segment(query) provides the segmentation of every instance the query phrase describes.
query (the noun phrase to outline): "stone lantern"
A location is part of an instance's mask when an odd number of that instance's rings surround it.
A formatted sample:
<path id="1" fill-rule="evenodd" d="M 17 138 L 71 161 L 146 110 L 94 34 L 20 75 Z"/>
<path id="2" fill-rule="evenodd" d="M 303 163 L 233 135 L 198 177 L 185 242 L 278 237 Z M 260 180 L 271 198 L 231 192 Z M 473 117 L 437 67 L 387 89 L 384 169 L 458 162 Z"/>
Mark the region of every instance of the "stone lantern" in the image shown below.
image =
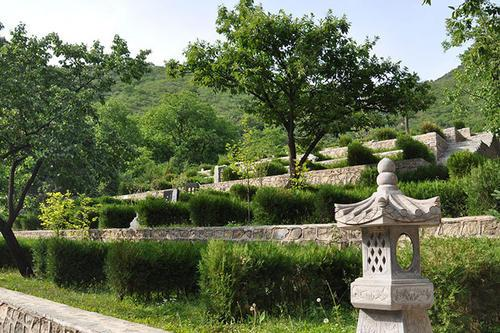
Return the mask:
<path id="1" fill-rule="evenodd" d="M 394 161 L 384 157 L 378 164 L 377 191 L 368 199 L 352 204 L 335 204 L 335 217 L 339 228 L 360 229 L 362 238 L 363 276 L 355 280 L 351 285 L 351 301 L 354 307 L 360 308 L 356 333 L 421 333 L 432 332 L 431 324 L 426 310 L 433 304 L 433 285 L 429 280 L 421 276 L 419 234 L 419 228 L 439 225 L 441 217 L 439 196 L 422 201 L 407 197 L 398 189 Z M 402 240 L 409 242 L 412 247 L 413 256 L 411 262 L 406 266 L 399 262 L 397 258 L 398 244 Z"/>

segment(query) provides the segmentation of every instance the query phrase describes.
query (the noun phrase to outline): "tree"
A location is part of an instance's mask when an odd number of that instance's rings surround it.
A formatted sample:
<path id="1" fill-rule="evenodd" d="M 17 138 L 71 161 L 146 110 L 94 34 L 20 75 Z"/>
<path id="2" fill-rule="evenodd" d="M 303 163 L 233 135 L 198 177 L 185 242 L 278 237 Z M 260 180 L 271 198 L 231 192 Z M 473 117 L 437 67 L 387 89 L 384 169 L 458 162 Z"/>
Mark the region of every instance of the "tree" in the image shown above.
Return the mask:
<path id="1" fill-rule="evenodd" d="M 209 104 L 202 102 L 196 94 L 191 92 L 182 92 L 182 93 L 166 95 L 161 104 L 147 111 L 142 118 L 142 129 L 144 137 L 161 163 L 172 157 L 187 164 L 212 163 L 216 162 L 218 155 L 224 152 L 226 144 L 236 138 L 237 134 L 236 128 L 232 124 L 217 116 L 214 110 Z M 171 151 L 172 155 L 158 156 L 160 152 Z"/>
<path id="2" fill-rule="evenodd" d="M 141 77 L 148 67 L 145 60 L 149 51 L 140 51 L 136 57 L 131 57 L 126 42 L 118 36 L 114 38 L 110 53 L 105 53 L 103 45 L 96 41 L 89 47 L 83 44 L 72 44 L 63 42 L 55 32 L 43 37 L 29 36 L 24 25 L 20 24 L 10 34 L 10 38 L 5 38 L 0 46 L 0 71 L 1 75 L 0 94 L 0 158 L 9 170 L 7 185 L 7 215 L 0 217 L 0 230 L 21 274 L 26 277 L 33 274 L 30 262 L 24 256 L 12 230 L 12 225 L 23 208 L 24 202 L 43 166 L 50 168 L 53 160 L 71 160 L 75 151 L 72 146 L 86 146 L 95 116 L 95 102 L 102 101 L 117 80 L 128 82 Z M 19 171 L 31 167 L 24 182 L 19 181 Z M 82 171 L 75 168 L 74 173 Z"/>
<path id="3" fill-rule="evenodd" d="M 172 75 L 191 72 L 196 82 L 219 91 L 229 91 L 233 93 L 244 93 L 253 96 L 255 103 L 252 110 L 264 118 L 268 124 L 280 126 L 286 131 L 289 156 L 289 168 L 292 179 L 296 174 L 296 166 L 300 168 L 325 134 L 330 133 L 334 135 L 373 124 L 381 113 L 394 113 L 397 109 L 394 96 L 398 82 L 409 74 L 396 63 L 375 57 L 371 52 L 375 42 L 369 41 L 358 43 L 348 36 L 349 24 L 345 18 L 335 18 L 330 11 L 325 18 L 318 20 L 311 15 L 300 18 L 294 18 L 282 11 L 277 14 L 266 13 L 261 6 L 255 6 L 252 0 L 242 0 L 232 11 L 222 5 L 218 11 L 217 32 L 225 38 L 214 43 L 199 41 L 190 44 L 185 52 L 186 62 L 182 66 L 174 61 L 167 62 L 167 71 Z M 296 163 L 298 145 L 305 147 L 303 157 Z"/>

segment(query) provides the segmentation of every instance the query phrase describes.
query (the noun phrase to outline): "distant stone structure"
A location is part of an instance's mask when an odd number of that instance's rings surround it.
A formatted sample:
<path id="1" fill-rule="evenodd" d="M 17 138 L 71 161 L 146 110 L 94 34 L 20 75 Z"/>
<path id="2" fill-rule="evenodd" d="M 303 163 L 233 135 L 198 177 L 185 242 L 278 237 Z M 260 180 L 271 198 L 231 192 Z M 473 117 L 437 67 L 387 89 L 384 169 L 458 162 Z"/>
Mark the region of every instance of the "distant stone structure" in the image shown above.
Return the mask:
<path id="1" fill-rule="evenodd" d="M 418 200 L 407 197 L 398 189 L 394 161 L 384 157 L 378 164 L 377 190 L 370 198 L 354 204 L 335 204 L 335 215 L 338 227 L 342 229 L 360 229 L 362 238 L 362 254 L 363 276 L 355 280 L 351 285 L 351 302 L 353 306 L 360 309 L 358 318 L 357 333 L 431 333 L 432 329 L 427 310 L 433 305 L 433 285 L 429 280 L 421 277 L 419 227 L 436 226 L 440 225 L 441 215 L 439 197 L 423 200 Z M 398 258 L 397 253 L 400 249 L 400 240 L 407 241 L 412 248 L 411 262 L 406 267 Z"/>

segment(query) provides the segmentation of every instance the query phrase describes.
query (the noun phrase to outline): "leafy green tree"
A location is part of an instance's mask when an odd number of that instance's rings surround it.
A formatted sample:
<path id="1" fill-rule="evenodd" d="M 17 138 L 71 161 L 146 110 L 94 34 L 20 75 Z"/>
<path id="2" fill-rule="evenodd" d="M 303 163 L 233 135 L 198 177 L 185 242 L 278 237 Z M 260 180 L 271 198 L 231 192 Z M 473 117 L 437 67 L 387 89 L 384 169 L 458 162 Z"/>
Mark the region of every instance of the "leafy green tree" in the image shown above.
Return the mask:
<path id="1" fill-rule="evenodd" d="M 209 104 L 202 102 L 196 94 L 191 92 L 183 92 L 176 94 L 166 95 L 161 104 L 147 111 L 141 120 L 143 135 L 145 139 L 149 144 L 155 158 L 161 162 L 165 161 L 172 157 L 186 164 L 213 163 L 217 161 L 218 155 L 224 152 L 226 144 L 237 138 L 237 131 L 234 125 L 223 119 L 218 117 L 213 109 Z M 165 152 L 172 151 L 171 157 Z M 163 152 L 163 156 L 159 155 Z"/>
<path id="2" fill-rule="evenodd" d="M 98 41 L 89 47 L 83 44 L 72 44 L 63 42 L 55 32 L 41 38 L 29 35 L 24 25 L 20 24 L 0 43 L 0 73 L 2 73 L 0 88 L 0 158 L 3 164 L 8 166 L 6 216 L 0 216 L 0 230 L 12 255 L 15 259 L 20 273 L 25 277 L 33 274 L 31 264 L 23 255 L 12 229 L 12 225 L 23 208 L 25 199 L 42 168 L 49 169 L 53 166 L 53 161 L 71 161 L 80 148 L 87 146 L 86 140 L 91 136 L 95 111 L 95 102 L 103 101 L 106 95 L 117 80 L 128 81 L 139 79 L 148 67 L 145 60 L 149 51 L 140 51 L 136 57 L 131 57 L 126 42 L 116 35 L 109 53 L 105 52 L 104 47 Z M 76 175 L 83 172 L 81 168 L 73 169 Z M 93 159 L 93 155 L 88 153 L 87 158 Z M 17 176 L 26 177 L 21 182 Z M 28 172 L 24 172 L 28 167 L 32 167 Z"/>
<path id="3" fill-rule="evenodd" d="M 224 6 L 219 7 L 217 22 L 217 31 L 224 38 L 214 43 L 199 41 L 190 44 L 185 52 L 186 64 L 180 65 L 174 61 L 167 62 L 167 72 L 174 75 L 191 72 L 195 81 L 218 91 L 226 91 L 251 95 L 255 103 L 251 110 L 262 116 L 267 123 L 282 127 L 287 133 L 290 174 L 292 178 L 296 175 L 296 166 L 301 167 L 319 142 L 328 133 L 335 135 L 380 121 L 379 114 L 397 112 L 395 93 L 398 89 L 398 83 L 409 74 L 397 64 L 377 57 L 371 54 L 375 41 L 357 42 L 348 36 L 349 24 L 345 18 L 336 18 L 331 13 L 319 20 L 311 15 L 296 19 L 282 11 L 277 14 L 265 12 L 261 6 L 257 6 L 250 0 L 241 0 L 233 11 Z M 305 148 L 302 157 L 296 164 L 298 144 Z"/>

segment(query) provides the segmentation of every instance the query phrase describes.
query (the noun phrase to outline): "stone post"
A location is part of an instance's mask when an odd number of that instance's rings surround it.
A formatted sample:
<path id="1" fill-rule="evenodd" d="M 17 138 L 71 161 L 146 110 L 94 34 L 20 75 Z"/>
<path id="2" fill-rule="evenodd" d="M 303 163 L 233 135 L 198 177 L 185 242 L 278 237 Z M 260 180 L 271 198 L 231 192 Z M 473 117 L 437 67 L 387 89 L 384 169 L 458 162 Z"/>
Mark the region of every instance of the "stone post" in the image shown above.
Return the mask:
<path id="1" fill-rule="evenodd" d="M 228 166 L 225 165 L 218 165 L 214 167 L 214 176 L 213 174 L 214 179 L 214 183 L 217 183 L 222 182 L 222 174 L 223 170 Z"/>
<path id="2" fill-rule="evenodd" d="M 352 229 L 361 229 L 362 243 L 363 276 L 355 280 L 351 285 L 351 302 L 359 311 L 357 333 L 423 333 L 432 332 L 431 324 L 426 310 L 433 304 L 433 285 L 429 280 L 421 276 L 420 259 L 419 227 L 437 226 L 441 221 L 441 213 L 439 197 L 423 200 L 406 197 L 398 188 L 394 161 L 384 157 L 378 164 L 377 191 L 369 198 L 356 204 L 335 204 L 335 217 L 339 228 Z M 413 257 L 407 267 L 398 261 L 397 251 L 402 249 L 397 246 L 400 240 L 407 241 L 412 248 Z"/>

